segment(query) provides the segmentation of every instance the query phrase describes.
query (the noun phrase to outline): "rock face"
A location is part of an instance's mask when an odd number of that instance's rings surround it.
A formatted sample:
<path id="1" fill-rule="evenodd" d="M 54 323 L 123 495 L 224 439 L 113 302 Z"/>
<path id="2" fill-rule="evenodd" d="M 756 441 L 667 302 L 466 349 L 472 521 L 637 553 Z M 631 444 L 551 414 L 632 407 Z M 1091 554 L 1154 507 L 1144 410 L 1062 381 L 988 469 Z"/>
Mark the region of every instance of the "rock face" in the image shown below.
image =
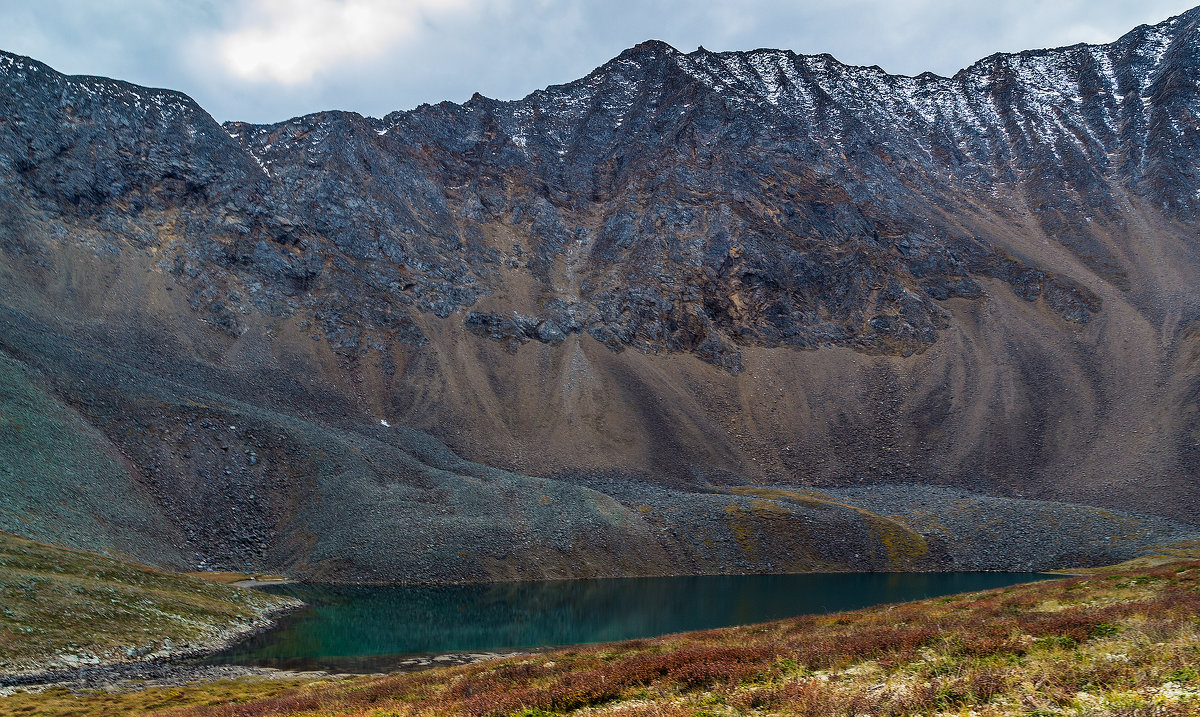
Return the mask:
<path id="1" fill-rule="evenodd" d="M 218 124 L 186 96 L 101 78 L 64 76 L 33 60 L 0 53 L 0 288 L 7 355 L 44 371 L 44 383 L 110 440 L 177 531 L 180 553 L 224 565 L 353 565 L 389 578 L 437 567 L 390 563 L 362 537 L 335 540 L 337 511 L 371 500 L 336 495 L 339 487 L 425 483 L 419 504 L 452 511 L 479 496 L 466 487 L 434 489 L 424 467 L 396 473 L 349 456 L 381 420 L 430 433 L 460 455 L 508 475 L 493 499 L 508 512 L 544 496 L 536 481 L 555 480 L 579 527 L 610 520 L 612 544 L 591 558 L 610 572 L 652 571 L 679 556 L 628 557 L 623 541 L 653 542 L 666 525 L 626 523 L 654 515 L 656 490 L 682 494 L 662 504 L 734 520 L 755 499 L 794 512 L 794 500 L 775 493 L 716 505 L 703 496 L 745 484 L 793 489 L 934 484 L 1000 498 L 1063 501 L 1200 523 L 1200 423 L 1197 209 L 1200 204 L 1200 8 L 1106 44 L 990 56 L 950 77 L 906 77 L 785 51 L 682 53 L 659 41 L 637 45 L 582 79 L 506 103 L 481 97 L 372 118 L 324 111 L 273 125 Z M 281 427 L 292 421 L 346 451 L 334 474 Z M 742 569 L 736 558 L 699 551 L 687 570 Z M 560 539 L 527 527 L 497 539 L 542 548 Z M 516 560 L 469 576 L 526 575 L 535 568 Z M 127 387 L 71 351 L 124 367 Z M 795 545 L 811 564 L 856 564 Z M 409 520 L 423 509 L 404 502 L 379 519 Z M 868 521 L 858 545 L 879 541 Z"/>

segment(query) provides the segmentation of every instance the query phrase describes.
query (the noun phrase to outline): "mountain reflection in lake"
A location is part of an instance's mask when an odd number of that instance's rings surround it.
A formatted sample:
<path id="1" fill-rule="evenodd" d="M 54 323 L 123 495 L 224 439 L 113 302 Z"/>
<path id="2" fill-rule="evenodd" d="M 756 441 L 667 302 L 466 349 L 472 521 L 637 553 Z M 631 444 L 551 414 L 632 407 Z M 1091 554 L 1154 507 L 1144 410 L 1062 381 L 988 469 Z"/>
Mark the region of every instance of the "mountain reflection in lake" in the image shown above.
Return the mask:
<path id="1" fill-rule="evenodd" d="M 392 668 L 406 655 L 448 652 L 464 652 L 604 642 L 756 622 L 998 587 L 1048 577 L 1030 573 L 878 573 L 675 577 L 529 582 L 439 586 L 282 585 L 270 588 L 271 592 L 294 595 L 311 606 L 285 619 L 279 628 L 210 659 L 218 662 L 343 671 L 377 671 Z"/>

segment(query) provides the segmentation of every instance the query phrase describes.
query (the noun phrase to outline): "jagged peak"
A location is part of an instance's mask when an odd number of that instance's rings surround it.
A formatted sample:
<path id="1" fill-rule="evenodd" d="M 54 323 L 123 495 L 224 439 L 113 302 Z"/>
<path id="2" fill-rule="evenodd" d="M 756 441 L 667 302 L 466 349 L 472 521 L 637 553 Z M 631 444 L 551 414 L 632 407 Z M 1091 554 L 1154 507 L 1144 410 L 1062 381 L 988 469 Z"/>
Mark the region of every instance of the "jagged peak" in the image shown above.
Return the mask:
<path id="1" fill-rule="evenodd" d="M 32 71 L 42 73 L 47 73 L 58 74 L 55 70 L 44 63 L 30 57 L 0 50 L 0 72 L 8 73 L 14 71 Z"/>
<path id="2" fill-rule="evenodd" d="M 268 132 L 275 129 L 287 126 L 298 127 L 306 127 L 331 126 L 337 124 L 377 123 L 382 121 L 378 118 L 364 116 L 354 111 L 338 110 L 323 110 L 294 117 L 277 123 L 255 123 L 233 120 L 223 122 L 222 126 L 227 131 Z"/>
<path id="3" fill-rule="evenodd" d="M 617 58 L 628 57 L 641 57 L 657 55 L 669 56 L 683 54 L 667 42 L 656 39 L 650 39 L 639 43 L 621 53 Z"/>
<path id="4" fill-rule="evenodd" d="M 190 96 L 177 90 L 144 86 L 113 78 L 89 75 L 70 75 L 62 73 L 45 63 L 23 55 L 0 50 L 0 76 L 11 76 L 15 73 L 25 73 L 27 82 L 32 74 L 41 77 L 41 81 L 66 83 L 79 89 L 82 93 L 95 97 L 103 97 L 136 106 L 155 107 L 160 110 L 169 108 L 186 111 L 211 119 L 206 111 Z"/>
<path id="5" fill-rule="evenodd" d="M 1200 22 L 1200 5 L 1192 8 L 1154 24 L 1146 24 L 1140 25 L 1135 28 L 1129 34 L 1148 28 L 1155 29 L 1165 29 L 1173 27 L 1182 23 L 1191 23 Z"/>
<path id="6" fill-rule="evenodd" d="M 543 89 L 536 90 L 525 97 L 514 102 L 518 104 L 539 100 L 551 96 L 577 95 L 576 100 L 580 99 L 579 95 L 590 96 L 599 84 L 611 82 L 615 77 L 629 83 L 631 70 L 636 78 L 649 68 L 662 67 L 665 61 L 677 65 L 686 55 L 664 41 L 652 39 L 645 41 L 625 50 L 615 57 L 581 78 L 566 83 L 551 85 Z"/>
<path id="7" fill-rule="evenodd" d="M 1155 62 L 1161 58 L 1162 51 L 1176 33 L 1200 26 L 1200 5 L 1185 12 L 1154 24 L 1142 24 L 1128 31 L 1110 43 L 1078 43 L 1048 48 L 1035 48 L 1012 52 L 998 52 L 987 55 L 955 73 L 954 79 L 985 73 L 999 67 L 1012 67 L 1031 59 L 1062 56 L 1075 52 L 1107 52 L 1127 45 L 1142 45 L 1153 41 L 1157 46 Z M 1184 28 L 1184 23 L 1190 27 Z"/>
<path id="8" fill-rule="evenodd" d="M 841 73 L 865 73 L 896 78 L 907 78 L 929 81 L 934 80 L 947 80 L 948 78 L 928 70 L 915 76 L 889 72 L 878 64 L 866 65 L 855 65 L 846 63 L 828 52 L 807 54 L 801 54 L 789 49 L 763 48 L 747 50 L 713 51 L 701 46 L 685 56 L 690 60 L 699 61 L 715 59 L 724 62 L 730 58 L 747 59 L 745 60 L 768 58 L 774 60 L 785 60 L 793 64 L 797 64 L 811 70 L 830 71 Z"/>
<path id="9" fill-rule="evenodd" d="M 662 40 L 651 39 L 637 44 L 623 51 L 618 55 L 602 65 L 581 80 L 552 87 L 567 87 L 627 68 L 631 65 L 642 67 L 649 67 L 656 66 L 665 61 L 673 61 L 686 55 Z"/>
<path id="10" fill-rule="evenodd" d="M 659 40 L 648 40 L 625 51 L 615 59 L 659 53 L 669 56 L 682 56 L 694 61 L 709 58 L 722 59 L 732 57 L 748 58 L 765 56 L 784 57 L 810 65 L 819 63 L 839 71 L 866 71 L 898 78 L 906 77 L 923 81 L 943 81 L 957 78 L 964 73 L 977 72 L 980 68 L 991 67 L 997 64 L 1012 64 L 1016 58 L 1042 57 L 1061 54 L 1070 51 L 1085 51 L 1097 48 L 1106 48 L 1128 41 L 1144 41 L 1148 33 L 1160 33 L 1173 30 L 1182 23 L 1200 24 L 1200 5 L 1154 25 L 1141 25 L 1128 32 L 1112 43 L 1092 44 L 1080 42 L 1072 45 L 1047 48 L 1035 48 L 1014 52 L 1001 52 L 993 53 L 956 72 L 951 78 L 931 71 L 924 71 L 914 75 L 889 72 L 877 64 L 867 66 L 848 64 L 829 53 L 800 54 L 788 49 L 764 48 L 745 50 L 713 51 L 701 45 L 689 53 L 682 53 L 669 44 Z"/>

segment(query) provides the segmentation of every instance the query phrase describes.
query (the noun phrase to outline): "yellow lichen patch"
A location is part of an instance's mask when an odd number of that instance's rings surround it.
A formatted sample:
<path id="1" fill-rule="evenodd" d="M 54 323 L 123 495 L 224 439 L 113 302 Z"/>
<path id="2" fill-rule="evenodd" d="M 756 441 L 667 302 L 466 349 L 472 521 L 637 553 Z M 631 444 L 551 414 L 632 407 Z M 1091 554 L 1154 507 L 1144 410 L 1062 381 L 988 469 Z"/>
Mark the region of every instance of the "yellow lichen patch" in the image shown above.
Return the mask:
<path id="1" fill-rule="evenodd" d="M 758 496 L 760 503 L 770 503 L 780 510 L 786 510 L 782 504 L 789 503 L 811 508 L 832 508 L 850 511 L 859 517 L 885 552 L 889 567 L 899 570 L 917 569 L 928 555 L 928 546 L 923 536 L 898 521 L 852 504 L 837 500 L 815 491 L 795 491 L 754 486 L 738 486 L 727 488 L 731 493 Z"/>
<path id="2" fill-rule="evenodd" d="M 867 519 L 872 531 L 887 552 L 889 564 L 896 569 L 912 569 L 920 566 L 921 561 L 928 556 L 929 550 L 924 537 L 887 518 L 878 515 L 875 519 Z"/>
<path id="3" fill-rule="evenodd" d="M 762 499 L 755 499 L 751 501 L 751 511 L 756 513 L 769 515 L 788 516 L 793 514 L 793 511 L 783 506 L 776 502 Z"/>
<path id="4" fill-rule="evenodd" d="M 754 519 L 748 512 L 736 505 L 730 504 L 725 509 L 728 516 L 727 522 L 738 546 L 749 558 L 755 560 L 759 560 L 759 551 L 757 541 L 755 540 Z"/>

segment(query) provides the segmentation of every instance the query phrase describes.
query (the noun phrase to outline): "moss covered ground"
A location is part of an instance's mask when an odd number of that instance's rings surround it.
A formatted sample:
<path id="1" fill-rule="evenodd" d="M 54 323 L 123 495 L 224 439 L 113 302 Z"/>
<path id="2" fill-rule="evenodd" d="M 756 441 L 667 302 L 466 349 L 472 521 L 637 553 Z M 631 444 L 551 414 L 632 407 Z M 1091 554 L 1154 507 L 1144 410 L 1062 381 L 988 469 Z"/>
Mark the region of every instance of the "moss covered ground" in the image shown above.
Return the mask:
<path id="1" fill-rule="evenodd" d="M 310 676 L 293 676 L 277 677 L 252 676 L 243 678 L 191 683 L 178 686 L 155 686 L 141 689 L 135 684 L 126 684 L 117 689 L 95 689 L 83 690 L 60 687 L 35 691 L 20 691 L 0 699 L 0 715 L 27 717 L 129 717 L 160 713 L 183 707 L 221 705 L 276 697 L 320 684 L 329 684 L 329 680 L 315 680 Z"/>
<path id="2" fill-rule="evenodd" d="M 31 366 L 0 352 L 0 531 L 97 552 L 115 551 L 161 565 L 181 565 L 187 562 L 173 544 L 171 527 L 133 479 L 116 448 L 101 433 L 46 387 L 47 379 Z"/>
<path id="3" fill-rule="evenodd" d="M 215 644 L 265 623 L 267 614 L 292 604 L 289 599 L 150 568 L 101 555 L 44 544 L 0 533 L 0 676 L 181 654 Z"/>

